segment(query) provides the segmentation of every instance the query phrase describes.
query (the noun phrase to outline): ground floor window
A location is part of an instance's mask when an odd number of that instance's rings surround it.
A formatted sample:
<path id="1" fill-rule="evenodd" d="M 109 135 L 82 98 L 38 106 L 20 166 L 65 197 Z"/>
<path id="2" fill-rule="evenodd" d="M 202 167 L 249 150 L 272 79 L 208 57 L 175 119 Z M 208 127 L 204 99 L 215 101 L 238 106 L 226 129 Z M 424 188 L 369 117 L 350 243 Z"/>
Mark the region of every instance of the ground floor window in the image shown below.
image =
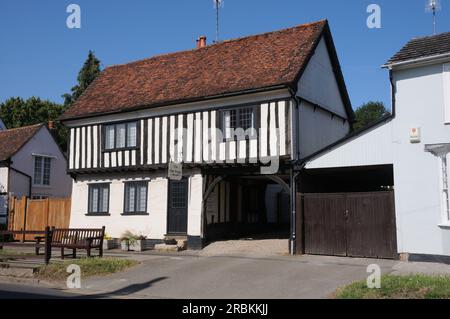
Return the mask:
<path id="1" fill-rule="evenodd" d="M 442 169 L 441 176 L 442 180 L 441 184 L 442 190 L 443 214 L 443 223 L 449 225 L 450 225 L 450 203 L 449 199 L 448 178 L 448 159 L 449 155 L 448 154 L 440 156 L 441 160 L 441 171 Z"/>
<path id="2" fill-rule="evenodd" d="M 108 214 L 109 210 L 109 192 L 110 184 L 90 184 L 89 187 L 88 211 L 88 214 Z"/>
<path id="3" fill-rule="evenodd" d="M 125 192 L 124 197 L 125 201 L 124 210 L 124 214 L 147 214 L 147 202 L 148 186 L 148 182 L 144 181 L 138 182 L 129 182 L 125 183 Z"/>

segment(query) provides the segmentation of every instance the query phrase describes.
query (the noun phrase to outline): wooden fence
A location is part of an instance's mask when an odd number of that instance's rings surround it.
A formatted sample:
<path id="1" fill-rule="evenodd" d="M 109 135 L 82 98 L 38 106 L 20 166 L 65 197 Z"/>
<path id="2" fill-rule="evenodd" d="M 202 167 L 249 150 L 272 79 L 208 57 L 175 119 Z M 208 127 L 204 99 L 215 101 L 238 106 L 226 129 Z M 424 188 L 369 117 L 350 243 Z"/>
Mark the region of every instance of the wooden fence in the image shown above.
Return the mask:
<path id="1" fill-rule="evenodd" d="M 38 231 L 44 231 L 47 226 L 59 228 L 69 228 L 70 218 L 71 202 L 71 198 L 55 198 L 39 200 L 32 200 L 25 197 L 20 198 L 20 199 L 12 197 L 9 203 L 8 230 L 13 231 L 25 231 L 29 230 Z M 15 235 L 15 240 L 32 240 L 34 239 L 33 235 Z"/>

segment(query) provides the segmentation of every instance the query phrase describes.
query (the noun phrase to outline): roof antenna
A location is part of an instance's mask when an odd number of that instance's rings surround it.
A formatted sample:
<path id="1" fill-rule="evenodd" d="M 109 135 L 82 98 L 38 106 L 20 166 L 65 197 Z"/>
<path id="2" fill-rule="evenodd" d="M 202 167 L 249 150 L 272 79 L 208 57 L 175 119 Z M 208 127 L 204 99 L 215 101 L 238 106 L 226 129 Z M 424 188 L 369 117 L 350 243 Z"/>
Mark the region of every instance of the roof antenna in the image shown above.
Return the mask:
<path id="1" fill-rule="evenodd" d="M 437 12 L 441 9 L 440 0 L 427 0 L 426 11 L 428 12 L 432 12 L 433 16 L 433 28 L 434 36 L 436 33 L 436 16 Z"/>
<path id="2" fill-rule="evenodd" d="M 213 0 L 215 9 L 216 9 L 216 38 L 215 43 L 218 43 L 219 41 L 219 22 L 219 15 L 220 7 L 221 9 L 224 5 L 224 0 Z"/>

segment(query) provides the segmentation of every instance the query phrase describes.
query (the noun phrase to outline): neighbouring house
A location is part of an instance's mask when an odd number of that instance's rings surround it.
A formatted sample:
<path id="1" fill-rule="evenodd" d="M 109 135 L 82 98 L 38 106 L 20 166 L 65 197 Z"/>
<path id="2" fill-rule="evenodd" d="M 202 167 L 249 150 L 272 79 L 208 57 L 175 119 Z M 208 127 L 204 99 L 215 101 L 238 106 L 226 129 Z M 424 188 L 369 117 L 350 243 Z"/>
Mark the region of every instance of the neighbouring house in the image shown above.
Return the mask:
<path id="1" fill-rule="evenodd" d="M 5 124 L 4 123 L 0 117 L 0 132 L 2 130 L 6 130 L 7 129 Z"/>
<path id="2" fill-rule="evenodd" d="M 71 227 L 105 227 L 109 236 L 120 237 L 127 229 L 157 242 L 167 238 L 186 238 L 190 249 L 200 249 L 209 240 L 277 231 L 291 233 L 291 251 L 295 251 L 295 222 L 297 162 L 302 157 L 317 151 L 350 134 L 353 114 L 328 22 L 320 21 L 283 30 L 206 45 L 206 37 L 199 38 L 196 49 L 157 56 L 139 61 L 106 68 L 84 93 L 60 118 L 70 130 L 68 171 L 73 178 Z"/>
<path id="3" fill-rule="evenodd" d="M 363 131 L 355 133 L 324 150 L 304 160 L 306 169 L 303 173 L 303 180 L 307 184 L 302 191 L 307 193 L 304 198 L 304 246 L 306 252 L 317 253 L 360 255 L 358 248 L 374 251 L 373 255 L 388 253 L 399 253 L 410 260 L 435 260 L 450 261 L 450 207 L 448 194 L 450 139 L 450 33 L 413 39 L 383 66 L 389 70 L 392 87 L 392 114 Z M 316 198 L 323 198 L 322 205 L 332 204 L 327 208 L 316 210 L 320 216 L 312 216 L 311 208 Z M 311 235 L 310 219 L 325 218 L 322 224 L 315 224 L 315 236 Z M 362 229 L 358 237 L 348 232 L 349 226 Z M 351 215 L 358 208 L 366 214 Z M 325 235 L 330 228 L 334 230 L 334 236 Z M 312 242 L 313 238 L 322 238 L 319 244 Z M 329 207 L 341 207 L 333 213 Z M 354 192 L 372 192 L 377 193 L 356 194 Z"/>
<path id="4" fill-rule="evenodd" d="M 33 199 L 40 199 L 58 197 L 67 197 L 71 195 L 72 183 L 70 176 L 66 173 L 67 167 L 67 163 L 66 159 L 46 125 L 40 124 L 18 128 L 0 131 L 0 223 L 5 223 L 8 210 L 8 200 L 9 196 L 21 197 L 26 196 Z"/>

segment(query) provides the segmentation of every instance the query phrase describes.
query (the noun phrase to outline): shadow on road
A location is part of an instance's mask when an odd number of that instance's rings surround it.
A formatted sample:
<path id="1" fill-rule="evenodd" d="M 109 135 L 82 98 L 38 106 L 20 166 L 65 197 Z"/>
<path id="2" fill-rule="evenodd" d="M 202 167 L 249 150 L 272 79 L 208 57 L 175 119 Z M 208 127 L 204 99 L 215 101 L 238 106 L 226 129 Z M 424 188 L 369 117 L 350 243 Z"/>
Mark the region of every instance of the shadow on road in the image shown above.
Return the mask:
<path id="1" fill-rule="evenodd" d="M 121 297 L 137 293 L 145 289 L 150 288 L 153 284 L 168 279 L 168 277 L 159 277 L 143 283 L 133 284 L 128 286 L 111 292 L 105 293 L 85 295 L 73 294 L 59 290 L 37 287 L 23 286 L 17 285 L 11 286 L 11 290 L 0 290 L 0 299 L 100 299 L 117 297 Z"/>

